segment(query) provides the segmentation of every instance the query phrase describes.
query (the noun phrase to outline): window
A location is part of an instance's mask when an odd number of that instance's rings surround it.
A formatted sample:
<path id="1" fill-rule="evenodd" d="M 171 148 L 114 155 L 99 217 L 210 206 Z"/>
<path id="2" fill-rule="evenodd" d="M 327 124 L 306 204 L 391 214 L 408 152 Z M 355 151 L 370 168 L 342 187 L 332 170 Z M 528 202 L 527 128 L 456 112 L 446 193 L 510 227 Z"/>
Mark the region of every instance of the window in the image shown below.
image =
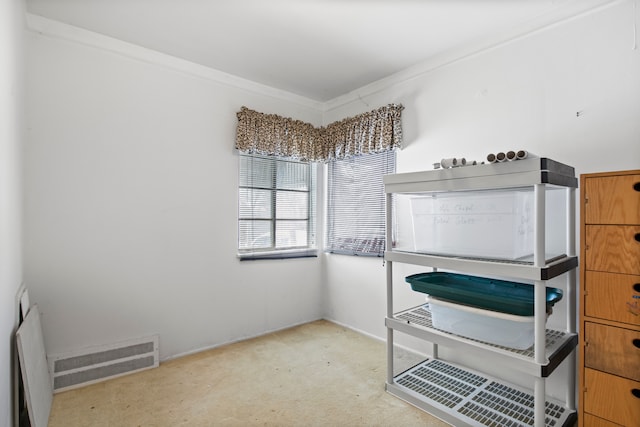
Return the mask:
<path id="1" fill-rule="evenodd" d="M 316 164 L 275 157 L 246 154 L 240 154 L 239 177 L 238 240 L 238 250 L 240 259 L 279 258 L 309 256 L 316 256 L 315 220 Z"/>
<path id="2" fill-rule="evenodd" d="M 382 178 L 384 174 L 394 173 L 396 160 L 394 150 L 380 153 L 368 154 L 330 162 L 328 169 L 328 197 L 327 230 L 327 252 L 352 255 L 383 256 L 385 248 L 385 196 Z"/>

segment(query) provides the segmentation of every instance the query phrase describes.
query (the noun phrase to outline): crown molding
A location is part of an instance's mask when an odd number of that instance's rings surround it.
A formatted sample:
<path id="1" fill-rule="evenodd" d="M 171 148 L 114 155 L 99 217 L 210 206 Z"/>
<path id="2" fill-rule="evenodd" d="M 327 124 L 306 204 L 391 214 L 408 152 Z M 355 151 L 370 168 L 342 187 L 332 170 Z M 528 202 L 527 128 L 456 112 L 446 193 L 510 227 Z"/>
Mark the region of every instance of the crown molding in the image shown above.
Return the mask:
<path id="1" fill-rule="evenodd" d="M 458 48 L 444 52 L 427 60 L 328 101 L 324 103 L 324 113 L 328 112 L 353 102 L 362 101 L 365 97 L 370 96 L 394 86 L 423 76 L 441 68 L 464 60 L 537 33 L 548 30 L 565 23 L 591 14 L 621 3 L 636 0 L 564 0 L 565 4 L 552 12 L 540 15 L 535 19 L 524 24 L 480 39 L 471 44 L 467 44 Z M 394 99 L 387 102 L 402 102 Z"/>
<path id="2" fill-rule="evenodd" d="M 258 94 L 290 102 L 322 112 L 324 108 L 324 103 L 265 85 L 179 58 L 137 45 L 44 17 L 30 13 L 26 13 L 27 29 L 50 37 L 75 42 L 83 45 L 111 52 L 135 60 L 175 70 L 196 77 L 205 79 L 228 86 L 252 92 Z"/>

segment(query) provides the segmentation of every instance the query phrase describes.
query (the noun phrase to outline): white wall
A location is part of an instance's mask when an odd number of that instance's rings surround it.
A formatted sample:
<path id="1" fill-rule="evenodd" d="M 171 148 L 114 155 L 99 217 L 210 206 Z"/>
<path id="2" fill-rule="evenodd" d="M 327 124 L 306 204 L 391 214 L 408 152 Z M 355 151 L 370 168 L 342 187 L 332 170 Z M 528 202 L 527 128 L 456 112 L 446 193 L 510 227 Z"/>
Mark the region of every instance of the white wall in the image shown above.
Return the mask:
<path id="1" fill-rule="evenodd" d="M 0 346 L 0 425 L 9 427 L 12 423 L 12 373 L 13 335 L 16 325 L 15 299 L 17 290 L 22 281 L 21 216 L 21 155 L 24 119 L 23 104 L 23 85 L 24 14 L 25 6 L 23 0 L 2 0 L 0 4 L 0 335 L 2 342 Z"/>
<path id="2" fill-rule="evenodd" d="M 359 100 L 336 106 L 325 114 L 325 123 L 392 102 L 404 104 L 403 123 L 405 147 L 398 155 L 398 173 L 431 169 L 433 163 L 447 156 L 481 160 L 490 152 L 524 149 L 575 166 L 577 174 L 592 172 L 640 168 L 640 53 L 636 29 L 640 24 L 639 13 L 632 1 L 622 1 L 612 6 L 560 24 L 430 71 L 420 76 L 383 87 L 376 85 L 363 89 Z M 380 260 L 334 256 L 326 259 L 328 318 L 381 338 L 385 337 L 383 318 L 385 314 L 385 273 Z M 396 311 L 422 303 L 421 296 L 410 291 L 403 278 L 421 268 L 394 264 Z"/>
<path id="3" fill-rule="evenodd" d="M 160 357 L 164 359 L 323 317 L 319 258 L 278 261 L 237 261 L 237 154 L 233 148 L 237 112 L 242 105 L 264 112 L 272 112 L 319 124 L 322 116 L 317 108 L 238 84 L 220 83 L 195 66 L 177 62 L 173 59 L 95 36 L 104 47 L 91 46 L 95 35 L 81 34 L 88 42 L 67 40 L 64 32 L 75 32 L 62 25 L 59 39 L 31 31 L 28 36 L 28 136 L 25 154 L 25 279 L 43 314 L 45 344 L 49 355 L 156 333 L 160 334 Z"/>

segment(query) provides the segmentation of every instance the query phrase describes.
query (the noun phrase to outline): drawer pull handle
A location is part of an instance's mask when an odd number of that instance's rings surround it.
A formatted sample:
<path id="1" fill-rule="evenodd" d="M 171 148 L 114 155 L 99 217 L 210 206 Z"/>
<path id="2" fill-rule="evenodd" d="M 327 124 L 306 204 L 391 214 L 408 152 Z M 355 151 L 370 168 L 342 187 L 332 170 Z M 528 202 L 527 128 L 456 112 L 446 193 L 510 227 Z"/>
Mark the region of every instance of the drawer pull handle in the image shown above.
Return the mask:
<path id="1" fill-rule="evenodd" d="M 633 285 L 633 290 L 636 292 L 640 292 L 640 283 L 637 283 Z"/>
<path id="2" fill-rule="evenodd" d="M 634 235 L 636 241 L 640 242 L 640 233 L 636 233 L 635 236 Z"/>
<path id="3" fill-rule="evenodd" d="M 640 182 L 638 182 L 633 185 L 634 190 L 640 192 Z"/>
<path id="4" fill-rule="evenodd" d="M 640 348 L 640 339 L 636 338 L 637 339 L 633 339 L 632 342 L 635 347 Z"/>
<path id="5" fill-rule="evenodd" d="M 631 392 L 636 398 L 640 398 L 640 389 L 632 389 Z"/>

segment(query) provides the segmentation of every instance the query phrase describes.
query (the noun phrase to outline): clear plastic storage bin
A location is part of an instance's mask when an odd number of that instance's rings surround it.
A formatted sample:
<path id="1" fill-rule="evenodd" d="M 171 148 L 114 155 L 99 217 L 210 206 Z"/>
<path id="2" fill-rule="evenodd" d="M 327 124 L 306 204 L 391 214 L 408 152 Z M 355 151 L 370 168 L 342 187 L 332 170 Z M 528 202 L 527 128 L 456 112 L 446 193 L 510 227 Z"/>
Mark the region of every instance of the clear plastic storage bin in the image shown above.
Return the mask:
<path id="1" fill-rule="evenodd" d="M 501 346 L 522 350 L 530 348 L 534 343 L 534 316 L 520 316 L 453 303 L 429 296 L 428 300 L 432 316 L 432 324 L 434 328 L 462 336 Z"/>
<path id="2" fill-rule="evenodd" d="M 533 256 L 534 234 L 534 203 L 532 191 L 477 191 L 427 195 L 411 197 L 410 204 L 413 230 L 414 252 L 459 256 L 516 260 Z"/>

